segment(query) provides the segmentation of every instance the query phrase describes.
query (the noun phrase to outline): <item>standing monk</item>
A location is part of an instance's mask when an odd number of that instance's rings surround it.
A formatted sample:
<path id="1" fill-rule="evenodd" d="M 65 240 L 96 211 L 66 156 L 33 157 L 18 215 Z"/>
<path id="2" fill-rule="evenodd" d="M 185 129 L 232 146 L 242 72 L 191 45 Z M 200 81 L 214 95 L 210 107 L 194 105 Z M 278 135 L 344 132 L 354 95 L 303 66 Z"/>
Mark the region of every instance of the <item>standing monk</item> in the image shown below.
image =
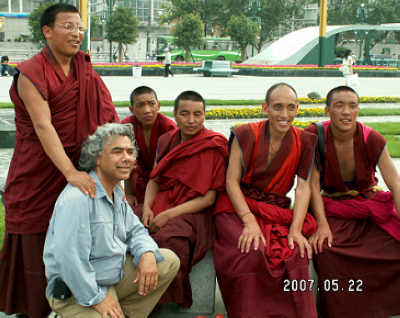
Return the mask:
<path id="1" fill-rule="evenodd" d="M 157 98 L 156 92 L 152 88 L 145 86 L 140 86 L 133 90 L 130 97 L 131 105 L 129 108 L 132 115 L 122 120 L 124 124 L 129 123 L 134 126 L 135 137 L 139 148 L 139 155 L 135 162 L 136 166 L 132 172 L 129 179 L 125 180 L 125 191 L 128 202 L 137 214 L 137 210 L 142 210 L 141 206 L 134 208 L 139 204 L 141 205 L 144 201 L 146 187 L 149 180 L 149 176 L 155 162 L 158 138 L 165 133 L 177 128 L 174 122 L 166 116 L 158 112 L 161 105 Z"/>
<path id="2" fill-rule="evenodd" d="M 310 241 L 315 253 L 314 261 L 318 274 L 319 282 L 320 306 L 323 317 L 385 317 L 400 314 L 400 188 L 397 170 L 387 150 L 385 138 L 379 133 L 357 121 L 359 110 L 359 97 L 351 87 L 341 86 L 333 89 L 328 93 L 325 111 L 331 120 L 322 123 L 323 129 L 319 138 L 325 139 L 324 151 L 325 157 L 320 153 L 318 159 L 320 174 L 315 164 L 312 175 L 312 188 L 311 207 L 318 224 L 318 231 L 310 237 Z M 386 192 L 379 186 L 375 174 L 377 166 L 390 192 Z M 319 135 L 315 125 L 310 125 L 306 130 Z M 320 178 L 323 184 L 321 193 Z"/>
<path id="3" fill-rule="evenodd" d="M 78 49 L 84 37 L 84 27 L 76 7 L 60 2 L 44 10 L 40 22 L 42 32 L 47 43 L 40 53 L 25 62 L 19 64 L 9 95 L 15 106 L 16 142 L 4 194 L 6 230 L 4 244 L 0 258 L 0 310 L 8 314 L 17 313 L 31 317 L 43 317 L 48 315 L 50 311 L 45 295 L 46 281 L 42 259 L 45 236 L 57 197 L 69 182 L 91 197 L 95 197 L 96 182 L 85 172 L 81 172 L 76 169 L 82 142 L 95 131 L 98 125 L 118 120 L 109 92 L 100 78 L 91 66 L 90 57 Z"/>
<path id="4" fill-rule="evenodd" d="M 265 101 L 262 105 L 263 111 L 270 118 L 264 121 L 242 125 L 232 131 L 230 139 L 230 154 L 226 182 L 226 193 L 218 197 L 214 213 L 217 236 L 213 251 L 218 280 L 228 317 L 265 317 L 269 316 L 290 317 L 317 317 L 308 266 L 312 255 L 312 250 L 306 238 L 316 231 L 317 227 L 314 218 L 307 213 L 310 197 L 309 175 L 314 159 L 314 153 L 317 137 L 292 126 L 298 107 L 296 91 L 286 83 L 280 83 L 272 86 L 267 92 Z M 286 196 L 294 184 L 294 177 L 297 176 L 294 207 L 290 210 L 290 199 Z"/>
<path id="5" fill-rule="evenodd" d="M 169 132 L 160 137 L 158 145 L 156 164 L 150 175 L 150 180 L 147 187 L 143 209 L 142 223 L 147 227 L 160 248 L 168 248 L 174 251 L 180 259 L 181 266 L 177 276 L 160 300 L 160 303 L 176 303 L 183 307 L 190 307 L 192 303 L 192 293 L 188 274 L 193 266 L 202 259 L 213 244 L 215 239 L 215 232 L 213 220 L 213 207 L 218 191 L 223 190 L 225 186 L 226 165 L 228 153 L 226 137 L 220 134 L 207 129 L 203 126 L 205 119 L 205 102 L 201 95 L 192 91 L 187 91 L 180 94 L 175 101 L 174 114 L 179 130 Z"/>

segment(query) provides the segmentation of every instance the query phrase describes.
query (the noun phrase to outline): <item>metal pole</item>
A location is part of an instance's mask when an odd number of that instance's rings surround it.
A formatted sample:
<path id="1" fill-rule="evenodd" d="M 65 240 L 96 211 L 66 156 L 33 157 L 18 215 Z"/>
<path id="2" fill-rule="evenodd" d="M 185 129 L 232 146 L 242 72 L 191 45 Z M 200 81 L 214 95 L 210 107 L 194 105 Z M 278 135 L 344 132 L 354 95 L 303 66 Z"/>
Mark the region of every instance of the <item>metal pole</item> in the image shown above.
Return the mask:
<path id="1" fill-rule="evenodd" d="M 320 15 L 319 36 L 319 49 L 320 47 L 319 61 L 318 65 L 321 67 L 325 66 L 326 43 L 326 36 L 327 16 L 327 0 L 321 0 L 320 5 Z"/>

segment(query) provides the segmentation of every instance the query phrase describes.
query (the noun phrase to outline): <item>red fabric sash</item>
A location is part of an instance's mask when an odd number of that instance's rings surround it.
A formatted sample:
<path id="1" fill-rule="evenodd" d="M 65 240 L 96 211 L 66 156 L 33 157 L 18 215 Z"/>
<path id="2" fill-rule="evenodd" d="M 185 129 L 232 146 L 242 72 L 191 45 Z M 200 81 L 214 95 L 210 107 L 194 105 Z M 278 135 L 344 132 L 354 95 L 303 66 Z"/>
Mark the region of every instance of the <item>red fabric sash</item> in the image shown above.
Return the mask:
<path id="1" fill-rule="evenodd" d="M 369 193 L 372 198 L 349 199 L 345 200 L 337 199 L 336 200 L 328 197 L 323 197 L 325 208 L 325 212 L 327 216 L 332 216 L 343 219 L 370 219 L 371 221 L 379 226 L 397 240 L 400 241 L 400 221 L 397 215 L 393 199 L 392 193 L 390 192 L 381 191 L 376 193 Z"/>
<path id="2" fill-rule="evenodd" d="M 205 195 L 207 191 L 212 190 L 222 191 L 225 187 L 225 183 L 228 154 L 227 139 L 224 135 L 204 129 L 191 139 L 180 144 L 180 130 L 169 132 L 159 138 L 157 165 L 150 175 L 151 180 L 160 174 L 160 189 L 153 205 L 153 211 L 155 216 L 171 207 L 176 206 L 196 197 Z"/>
<path id="3" fill-rule="evenodd" d="M 80 51 L 73 58 L 70 72 L 67 78 L 49 49 L 46 45 L 41 52 L 29 60 L 18 65 L 18 71 L 27 77 L 35 86 L 48 102 L 52 118 L 52 123 L 71 161 L 76 165 L 80 154 L 81 143 L 101 125 L 110 122 L 119 122 L 110 94 L 100 77 L 92 68 L 89 56 Z M 46 154 L 36 134 L 30 117 L 23 102 L 19 97 L 17 89 L 17 76 L 10 89 L 10 96 L 15 106 L 16 141 L 15 148 L 9 171 L 4 199 L 6 211 L 6 228 L 8 233 L 21 234 L 32 234 L 46 231 L 57 197 L 67 183 L 64 177 L 58 170 Z"/>
<path id="4" fill-rule="evenodd" d="M 147 184 L 149 180 L 149 176 L 154 164 L 156 157 L 157 144 L 159 137 L 169 131 L 177 129 L 175 123 L 168 117 L 160 113 L 158 113 L 157 117 L 152 130 L 150 141 L 150 153 L 148 155 L 143 128 L 139 121 L 137 119 L 135 115 L 130 116 L 122 120 L 123 124 L 129 123 L 134 126 L 135 137 L 139 150 L 139 154 L 135 163 L 136 167 L 132 172 L 132 189 L 139 203 L 143 203 Z"/>
<path id="5" fill-rule="evenodd" d="M 261 202 L 245 197 L 247 203 L 251 211 L 256 217 L 258 223 L 267 242 L 266 251 L 269 267 L 272 269 L 280 268 L 284 265 L 283 261 L 293 255 L 293 250 L 289 248 L 287 236 L 293 220 L 293 209 L 287 209 L 274 205 Z M 223 213 L 236 213 L 227 193 L 219 194 L 214 210 L 214 214 Z M 307 238 L 317 230 L 317 225 L 313 217 L 307 213 L 303 226 L 303 235 Z"/>

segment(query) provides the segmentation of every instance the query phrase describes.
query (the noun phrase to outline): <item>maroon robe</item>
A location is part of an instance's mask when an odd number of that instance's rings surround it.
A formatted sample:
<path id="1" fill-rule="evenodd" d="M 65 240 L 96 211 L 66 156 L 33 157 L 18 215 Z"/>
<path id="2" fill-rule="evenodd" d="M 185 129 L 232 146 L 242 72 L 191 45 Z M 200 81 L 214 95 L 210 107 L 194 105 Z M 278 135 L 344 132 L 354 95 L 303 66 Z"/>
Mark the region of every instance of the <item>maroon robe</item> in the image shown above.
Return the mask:
<path id="1" fill-rule="evenodd" d="M 180 130 L 169 132 L 159 138 L 157 161 L 157 165 L 150 175 L 150 180 L 160 175 L 160 183 L 159 192 L 154 201 L 153 210 L 155 216 L 168 209 L 179 205 L 197 197 L 203 196 L 210 190 L 222 191 L 225 187 L 225 183 L 228 153 L 227 140 L 223 135 L 204 128 L 191 139 L 182 143 L 180 139 Z M 173 250 L 180 259 L 181 264 L 178 274 L 160 300 L 160 303 L 176 303 L 183 307 L 190 307 L 192 303 L 192 294 L 189 276 L 192 266 L 201 260 L 212 246 L 215 239 L 215 230 L 213 220 L 213 208 L 211 207 L 200 212 L 193 214 L 186 214 L 172 219 L 153 236 L 160 248 L 167 248 Z"/>
<path id="2" fill-rule="evenodd" d="M 47 45 L 41 52 L 25 62 L 19 64 L 10 91 L 10 95 L 15 107 L 16 140 L 14 152 L 11 162 L 4 195 L 6 230 L 5 242 L 0 257 L 0 310 L 8 314 L 21 313 L 33 317 L 44 317 L 50 312 L 45 295 L 46 282 L 42 258 L 45 234 L 57 198 L 68 182 L 46 154 L 36 134 L 28 112 L 23 102 L 18 95 L 17 84 L 19 73 L 27 77 L 39 91 L 43 97 L 48 102 L 52 118 L 52 123 L 62 143 L 66 153 L 73 163 L 77 165 L 80 153 L 81 143 L 101 125 L 110 122 L 119 122 L 110 94 L 100 77 L 92 68 L 89 56 L 80 51 L 74 57 L 69 75 L 66 76 Z"/>
<path id="3" fill-rule="evenodd" d="M 132 186 L 133 192 L 139 204 L 143 203 L 147 184 L 149 180 L 149 175 L 153 168 L 156 157 L 157 143 L 160 136 L 171 130 L 177 129 L 177 127 L 173 120 L 166 116 L 158 112 L 152 131 L 150 142 L 150 154 L 148 153 L 143 130 L 144 129 L 134 114 L 120 121 L 124 124 L 131 123 L 134 127 L 135 137 L 139 150 L 139 155 L 135 162 L 135 167 L 132 173 Z"/>
<path id="4" fill-rule="evenodd" d="M 238 126 L 231 134 L 230 143 L 236 138 L 242 154 L 243 175 L 240 186 L 249 207 L 255 216 L 267 242 L 267 247 L 260 241 L 259 250 L 250 249 L 250 253 L 242 253 L 238 248 L 238 241 L 243 229 L 243 225 L 226 194 L 218 197 L 214 213 L 217 232 L 217 237 L 213 251 L 218 280 L 228 317 L 265 317 L 270 316 L 289 317 L 316 317 L 317 313 L 308 270 L 309 261 L 307 257 L 301 258 L 298 246 L 291 250 L 288 246 L 287 237 L 293 216 L 293 211 L 289 209 L 291 200 L 285 196 L 293 186 L 295 176 L 307 180 L 314 160 L 316 137 L 294 127 L 288 132 L 270 166 L 267 169 L 269 142 L 269 121 L 265 121 Z M 316 231 L 316 223 L 311 215 L 307 215 L 303 227 L 303 235 L 308 236 Z M 291 291 L 291 287 L 285 292 L 286 279 L 290 281 L 289 285 L 302 282 L 306 290 Z"/>
<path id="5" fill-rule="evenodd" d="M 387 192 L 381 192 L 375 193 L 367 190 L 379 182 L 375 176 L 375 170 L 386 143 L 384 137 L 370 128 L 358 122 L 354 137 L 354 153 L 356 164 L 356 180 L 348 185 L 343 182 L 329 121 L 324 122 L 326 144 L 325 148 L 326 158 L 326 168 L 324 184 L 324 190 L 330 193 L 355 190 L 361 193 L 354 197 L 347 195 L 336 198 L 323 197 L 327 218 L 333 237 L 333 243 L 330 249 L 325 242 L 322 253 L 315 255 L 314 259 L 319 279 L 320 306 L 323 317 L 384 317 L 400 314 L 400 242 L 390 235 L 390 216 L 394 208 L 394 204 L 391 194 Z M 365 210 L 372 210 L 375 204 L 381 216 L 371 214 L 370 218 L 357 218 L 357 214 L 361 213 Z M 327 290 L 327 286 L 337 279 L 339 291 Z M 316 125 L 310 125 L 307 130 L 317 135 Z M 386 204 L 386 219 L 381 218 Z"/>

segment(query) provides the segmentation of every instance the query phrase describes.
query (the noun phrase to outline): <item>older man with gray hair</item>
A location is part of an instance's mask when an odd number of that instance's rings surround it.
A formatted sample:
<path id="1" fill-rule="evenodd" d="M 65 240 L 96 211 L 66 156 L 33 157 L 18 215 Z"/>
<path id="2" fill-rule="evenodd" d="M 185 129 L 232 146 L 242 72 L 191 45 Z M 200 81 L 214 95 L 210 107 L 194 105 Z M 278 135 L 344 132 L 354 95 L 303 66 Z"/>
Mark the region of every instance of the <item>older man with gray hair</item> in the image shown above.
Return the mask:
<path id="1" fill-rule="evenodd" d="M 171 250 L 159 249 L 137 217 L 133 213 L 128 203 L 123 200 L 124 193 L 118 184 L 122 180 L 127 179 L 132 171 L 137 153 L 132 125 L 107 124 L 98 128 L 96 132 L 85 141 L 81 150 L 80 169 L 86 171 L 96 182 L 96 199 L 84 194 L 75 186 L 68 184 L 57 200 L 47 235 L 44 251 L 44 260 L 48 285 L 46 291 L 46 296 L 52 309 L 59 315 L 64 317 L 82 315 L 93 317 L 147 317 L 175 276 L 179 268 L 179 259 Z"/>

